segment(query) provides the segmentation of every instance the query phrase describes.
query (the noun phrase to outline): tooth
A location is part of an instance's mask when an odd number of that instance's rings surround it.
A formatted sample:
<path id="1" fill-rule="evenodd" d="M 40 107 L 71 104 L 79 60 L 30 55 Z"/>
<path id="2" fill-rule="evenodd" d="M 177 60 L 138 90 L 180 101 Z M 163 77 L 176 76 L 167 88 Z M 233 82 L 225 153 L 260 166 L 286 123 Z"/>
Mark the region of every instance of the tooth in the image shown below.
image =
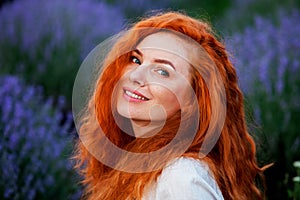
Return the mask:
<path id="1" fill-rule="evenodd" d="M 143 97 L 138 95 L 126 90 L 125 92 L 127 95 L 132 97 L 136 99 L 142 100 L 146 100 L 147 99 Z"/>

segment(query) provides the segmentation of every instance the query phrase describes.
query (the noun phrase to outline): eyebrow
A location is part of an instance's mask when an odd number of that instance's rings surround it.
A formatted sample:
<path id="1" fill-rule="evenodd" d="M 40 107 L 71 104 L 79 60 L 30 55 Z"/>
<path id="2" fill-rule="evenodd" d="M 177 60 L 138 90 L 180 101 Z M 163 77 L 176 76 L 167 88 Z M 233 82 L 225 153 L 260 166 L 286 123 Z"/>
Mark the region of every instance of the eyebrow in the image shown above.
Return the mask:
<path id="1" fill-rule="evenodd" d="M 143 55 L 143 54 L 140 50 L 136 49 L 135 49 L 132 51 L 138 54 L 138 55 L 142 57 Z"/>
<path id="2" fill-rule="evenodd" d="M 171 64 L 173 63 L 167 60 L 161 59 L 155 59 L 154 62 L 161 63 L 161 64 L 165 64 L 170 65 L 176 72 L 176 70 L 173 64 Z"/>
<path id="3" fill-rule="evenodd" d="M 167 60 L 163 59 L 154 59 L 154 62 L 164 64 L 170 65 L 176 72 L 176 68 L 174 67 L 173 63 Z M 136 53 L 140 56 L 143 57 L 143 54 L 140 50 L 136 49 L 132 51 Z"/>

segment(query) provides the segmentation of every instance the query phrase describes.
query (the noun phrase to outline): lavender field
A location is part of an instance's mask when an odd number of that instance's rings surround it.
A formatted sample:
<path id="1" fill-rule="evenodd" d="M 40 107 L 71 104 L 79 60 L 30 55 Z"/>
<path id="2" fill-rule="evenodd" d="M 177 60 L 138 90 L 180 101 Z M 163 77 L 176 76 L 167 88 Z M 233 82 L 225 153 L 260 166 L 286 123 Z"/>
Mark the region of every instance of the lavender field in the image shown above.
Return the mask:
<path id="1" fill-rule="evenodd" d="M 300 159 L 300 25 L 300 2 L 290 0 L 278 3 L 274 0 L 250 0 L 204 1 L 190 0 L 184 5 L 178 1 L 166 0 L 161 1 L 81 0 L 14 0 L 1 2 L 0 6 L 0 156 L 1 160 L 0 171 L 0 199 L 8 200 L 67 199 L 79 199 L 81 192 L 78 175 L 72 168 L 72 147 L 77 136 L 72 117 L 71 100 L 74 79 L 82 61 L 95 46 L 108 37 L 117 33 L 142 16 L 155 10 L 181 10 L 195 17 L 204 17 L 210 19 L 226 45 L 238 73 L 240 86 L 244 92 L 249 130 L 258 143 L 258 159 L 261 166 L 271 163 L 275 164 L 266 171 L 267 199 L 300 199 L 300 171 L 297 163 Z"/>

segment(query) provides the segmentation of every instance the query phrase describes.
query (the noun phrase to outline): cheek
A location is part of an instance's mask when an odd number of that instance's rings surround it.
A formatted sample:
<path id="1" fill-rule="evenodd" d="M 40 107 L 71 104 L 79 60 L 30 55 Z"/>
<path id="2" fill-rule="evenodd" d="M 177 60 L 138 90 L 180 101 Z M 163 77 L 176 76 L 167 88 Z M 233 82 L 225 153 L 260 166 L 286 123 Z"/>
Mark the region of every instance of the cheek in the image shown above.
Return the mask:
<path id="1" fill-rule="evenodd" d="M 152 94 L 155 98 L 155 104 L 158 104 L 163 106 L 168 117 L 169 116 L 175 114 L 176 112 L 180 110 L 180 103 L 178 102 L 177 95 L 169 89 L 161 87 L 155 87 L 150 89 Z"/>
<path id="2" fill-rule="evenodd" d="M 112 104 L 114 108 L 122 106 L 122 104 L 125 104 L 123 103 L 127 101 L 124 101 L 123 96 L 124 93 L 123 88 L 124 82 L 126 82 L 126 78 L 124 75 L 118 82 L 115 87 L 113 92 L 112 101 L 115 103 L 112 103 Z"/>
<path id="3" fill-rule="evenodd" d="M 168 89 L 163 87 L 157 88 L 156 89 L 155 95 L 159 101 L 160 104 L 163 105 L 166 110 L 167 111 L 172 112 L 176 112 L 179 110 L 181 110 L 186 106 L 191 103 L 191 93 L 193 90 L 189 84 L 188 86 L 185 82 L 181 82 L 181 84 L 172 85 L 175 87 Z"/>
<path id="4" fill-rule="evenodd" d="M 128 82 L 129 79 L 129 75 L 128 71 L 125 71 L 121 77 L 119 79 L 116 85 L 115 86 L 116 95 L 117 93 L 119 94 L 123 94 L 123 87 L 126 82 Z"/>

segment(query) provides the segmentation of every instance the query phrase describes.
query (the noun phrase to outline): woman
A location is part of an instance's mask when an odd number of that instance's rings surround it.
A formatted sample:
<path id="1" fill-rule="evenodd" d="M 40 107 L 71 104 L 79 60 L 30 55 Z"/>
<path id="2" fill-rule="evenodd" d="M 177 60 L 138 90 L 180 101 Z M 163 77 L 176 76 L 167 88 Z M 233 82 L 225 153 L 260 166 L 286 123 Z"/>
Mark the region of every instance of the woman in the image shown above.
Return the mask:
<path id="1" fill-rule="evenodd" d="M 263 169 L 258 167 L 255 156 L 255 143 L 247 131 L 244 115 L 242 94 L 238 86 L 236 73 L 224 47 L 214 36 L 208 24 L 179 13 L 170 12 L 159 14 L 139 21 L 128 31 L 119 37 L 105 58 L 104 63 L 97 63 L 104 67 L 98 78 L 85 111 L 76 122 L 80 138 L 75 156 L 77 163 L 76 167 L 82 174 L 85 187 L 84 199 L 226 199 L 263 199 L 263 195 L 256 184 L 257 178 L 261 178 Z"/>

